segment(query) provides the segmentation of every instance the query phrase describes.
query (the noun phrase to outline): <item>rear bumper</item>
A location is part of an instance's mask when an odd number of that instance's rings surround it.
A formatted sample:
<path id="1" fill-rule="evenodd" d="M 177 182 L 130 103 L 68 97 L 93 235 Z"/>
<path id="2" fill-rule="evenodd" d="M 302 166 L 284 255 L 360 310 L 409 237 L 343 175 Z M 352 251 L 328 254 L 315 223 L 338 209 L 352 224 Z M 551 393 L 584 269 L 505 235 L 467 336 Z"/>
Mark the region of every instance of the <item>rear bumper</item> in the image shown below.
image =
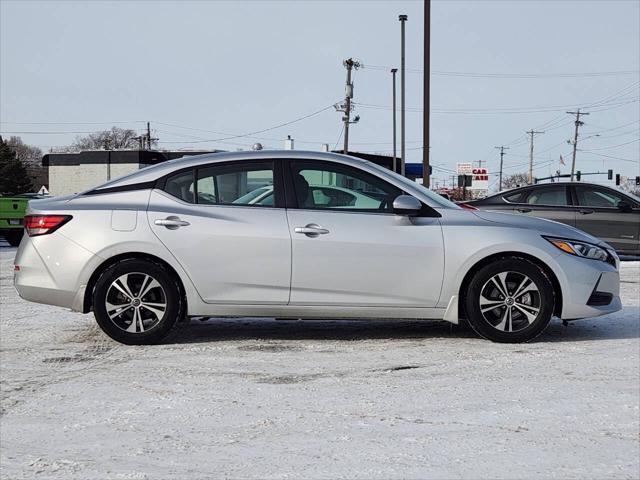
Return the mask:
<path id="1" fill-rule="evenodd" d="M 38 237 L 29 237 L 25 235 L 16 254 L 14 264 L 20 268 L 14 271 L 14 285 L 20 297 L 29 301 L 69 308 L 73 308 L 82 285 L 84 267 L 96 256 L 59 233 Z"/>

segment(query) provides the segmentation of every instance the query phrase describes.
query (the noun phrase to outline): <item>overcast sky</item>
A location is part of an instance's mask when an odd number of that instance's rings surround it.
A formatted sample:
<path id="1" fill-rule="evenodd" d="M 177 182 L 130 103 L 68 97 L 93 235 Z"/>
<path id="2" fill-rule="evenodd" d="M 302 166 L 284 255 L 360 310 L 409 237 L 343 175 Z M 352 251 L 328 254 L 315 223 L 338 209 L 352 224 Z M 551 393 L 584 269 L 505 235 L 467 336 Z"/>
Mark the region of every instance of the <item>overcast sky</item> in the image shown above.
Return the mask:
<path id="1" fill-rule="evenodd" d="M 346 72 L 341 61 L 351 55 L 365 65 L 354 76 L 356 107 L 362 121 L 351 128 L 351 150 L 389 152 L 391 148 L 391 67 L 400 65 L 400 30 L 397 14 L 407 14 L 407 157 L 409 162 L 421 162 L 422 112 L 422 1 L 174 1 L 82 2 L 1 0 L 0 129 L 5 137 L 15 134 L 44 149 L 71 143 L 78 132 L 88 132 L 116 125 L 141 130 L 148 119 L 163 149 L 245 148 L 258 141 L 268 148 L 281 148 L 287 135 L 295 137 L 297 149 L 320 150 L 322 142 L 340 146 L 341 115 L 331 108 L 307 119 L 251 137 L 202 142 L 262 130 L 311 114 L 342 99 Z M 436 168 L 433 178 L 441 183 L 458 162 L 486 161 L 491 172 L 497 172 L 499 157 L 494 145 L 510 145 L 505 158 L 505 173 L 525 171 L 529 146 L 524 132 L 532 128 L 547 131 L 535 138 L 537 177 L 559 169 L 568 172 L 571 148 L 565 141 L 573 136 L 572 118 L 564 112 L 581 106 L 591 113 L 580 132 L 584 140 L 578 153 L 578 169 L 585 171 L 612 169 L 630 176 L 640 175 L 639 87 L 640 51 L 640 1 L 453 1 L 432 2 L 431 159 Z M 561 153 L 568 166 L 558 165 Z M 32 132 L 68 132 L 63 134 L 38 134 Z"/>

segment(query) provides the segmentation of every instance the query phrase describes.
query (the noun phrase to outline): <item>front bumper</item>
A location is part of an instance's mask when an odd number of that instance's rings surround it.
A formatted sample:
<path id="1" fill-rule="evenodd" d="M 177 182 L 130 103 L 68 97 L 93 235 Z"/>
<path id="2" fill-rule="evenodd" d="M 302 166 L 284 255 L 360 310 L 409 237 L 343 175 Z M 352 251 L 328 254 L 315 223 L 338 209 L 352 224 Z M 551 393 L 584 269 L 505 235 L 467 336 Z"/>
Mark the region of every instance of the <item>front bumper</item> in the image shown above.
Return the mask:
<path id="1" fill-rule="evenodd" d="M 561 285 L 562 293 L 562 312 L 561 319 L 566 320 L 594 317 L 615 312 L 622 308 L 620 296 L 618 260 L 616 266 L 600 261 L 577 257 L 567 254 L 562 254 L 554 258 L 558 265 L 554 271 Z"/>

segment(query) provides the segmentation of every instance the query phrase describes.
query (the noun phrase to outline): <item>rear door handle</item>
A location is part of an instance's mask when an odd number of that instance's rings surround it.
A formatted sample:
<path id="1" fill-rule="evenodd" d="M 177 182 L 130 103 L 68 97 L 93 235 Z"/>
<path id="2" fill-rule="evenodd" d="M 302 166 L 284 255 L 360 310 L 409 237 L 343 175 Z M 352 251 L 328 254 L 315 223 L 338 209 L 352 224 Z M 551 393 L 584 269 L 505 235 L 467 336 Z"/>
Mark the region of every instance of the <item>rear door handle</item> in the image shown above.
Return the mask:
<path id="1" fill-rule="evenodd" d="M 594 213 L 594 210 L 590 209 L 581 209 L 580 208 L 579 213 L 585 215 Z"/>
<path id="2" fill-rule="evenodd" d="M 317 237 L 317 236 L 330 233 L 330 231 L 314 223 L 310 223 L 303 227 L 295 227 L 294 232 L 299 234 L 303 234 L 309 237 Z"/>
<path id="3" fill-rule="evenodd" d="M 533 210 L 529 208 L 518 208 L 517 211 L 521 213 L 529 213 Z"/>
<path id="4" fill-rule="evenodd" d="M 154 222 L 155 225 L 162 226 L 166 227 L 167 229 L 174 230 L 184 226 L 189 226 L 190 224 L 189 222 L 181 220 L 179 217 L 174 216 L 170 216 L 164 219 L 156 219 Z"/>

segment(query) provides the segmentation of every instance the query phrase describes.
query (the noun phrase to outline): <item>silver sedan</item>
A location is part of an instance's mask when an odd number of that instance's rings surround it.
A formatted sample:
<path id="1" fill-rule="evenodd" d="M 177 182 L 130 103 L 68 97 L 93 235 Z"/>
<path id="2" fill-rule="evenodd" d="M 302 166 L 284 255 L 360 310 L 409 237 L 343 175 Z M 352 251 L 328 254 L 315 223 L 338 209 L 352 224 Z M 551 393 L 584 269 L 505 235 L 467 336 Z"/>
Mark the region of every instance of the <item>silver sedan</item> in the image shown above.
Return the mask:
<path id="1" fill-rule="evenodd" d="M 264 151 L 209 154 L 171 161 L 148 167 L 80 194 L 30 201 L 25 223 L 26 232 L 15 258 L 15 286 L 23 299 L 70 308 L 85 313 L 92 310 L 100 327 L 115 340 L 129 344 L 155 343 L 163 340 L 188 317 L 237 316 L 328 318 L 444 319 L 455 324 L 464 318 L 479 335 L 497 342 L 524 342 L 542 333 L 553 315 L 568 320 L 596 316 L 620 310 L 618 257 L 608 245 L 577 229 L 550 221 L 507 214 L 464 210 L 419 185 L 374 164 L 344 155 L 296 151 Z"/>

